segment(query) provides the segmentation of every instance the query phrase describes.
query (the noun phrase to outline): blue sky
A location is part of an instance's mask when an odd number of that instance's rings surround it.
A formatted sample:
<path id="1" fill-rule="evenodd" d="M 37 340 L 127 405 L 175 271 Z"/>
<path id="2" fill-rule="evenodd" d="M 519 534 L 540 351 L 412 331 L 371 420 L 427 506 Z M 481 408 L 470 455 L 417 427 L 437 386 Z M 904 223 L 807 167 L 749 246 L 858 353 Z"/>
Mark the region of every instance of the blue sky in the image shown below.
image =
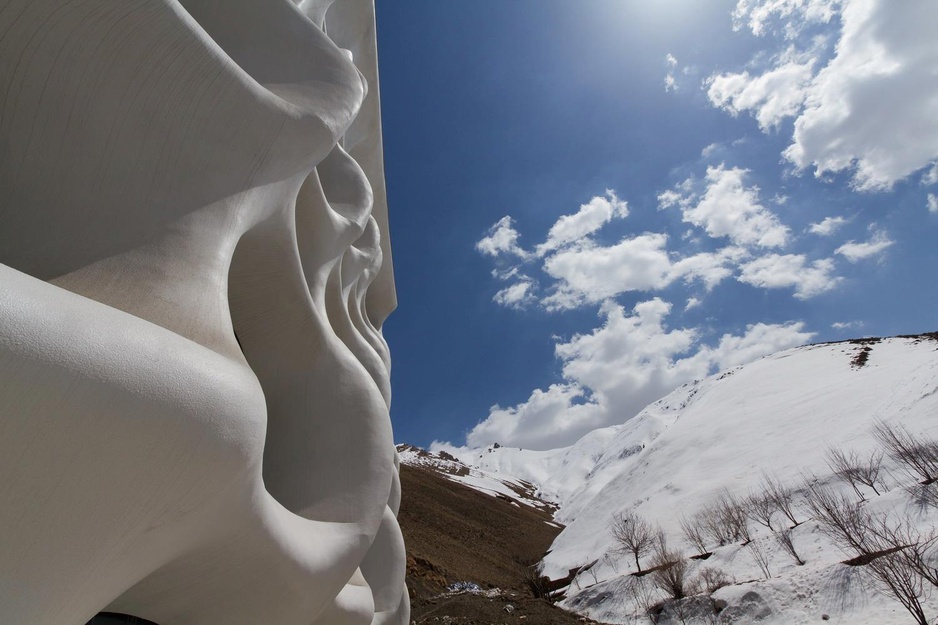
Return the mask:
<path id="1" fill-rule="evenodd" d="M 473 0 L 378 0 L 377 13 L 386 170 L 399 308 L 384 325 L 393 360 L 393 419 L 396 441 L 428 446 L 434 441 L 473 446 L 491 443 L 544 449 L 570 444 L 590 429 L 625 421 L 648 403 L 686 381 L 801 343 L 936 330 L 938 207 L 938 16 L 933 0 L 644 0 Z"/>

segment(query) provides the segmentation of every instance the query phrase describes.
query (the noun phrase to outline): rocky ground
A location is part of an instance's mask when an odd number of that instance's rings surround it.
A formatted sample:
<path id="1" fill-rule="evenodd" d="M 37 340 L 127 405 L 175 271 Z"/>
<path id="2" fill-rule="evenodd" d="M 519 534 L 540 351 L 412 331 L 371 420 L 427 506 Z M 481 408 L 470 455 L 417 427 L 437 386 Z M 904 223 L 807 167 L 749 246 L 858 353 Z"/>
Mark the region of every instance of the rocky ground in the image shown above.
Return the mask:
<path id="1" fill-rule="evenodd" d="M 538 561 L 544 554 L 560 529 L 551 523 L 549 514 L 508 500 L 487 495 L 448 480 L 428 469 L 405 466 L 401 468 L 403 496 L 399 519 L 408 551 L 407 581 L 412 601 L 412 622 L 416 624 L 486 625 L 524 623 L 535 625 L 568 625 L 594 622 L 558 608 L 546 600 L 534 597 L 526 582 L 530 574 L 526 565 Z"/>

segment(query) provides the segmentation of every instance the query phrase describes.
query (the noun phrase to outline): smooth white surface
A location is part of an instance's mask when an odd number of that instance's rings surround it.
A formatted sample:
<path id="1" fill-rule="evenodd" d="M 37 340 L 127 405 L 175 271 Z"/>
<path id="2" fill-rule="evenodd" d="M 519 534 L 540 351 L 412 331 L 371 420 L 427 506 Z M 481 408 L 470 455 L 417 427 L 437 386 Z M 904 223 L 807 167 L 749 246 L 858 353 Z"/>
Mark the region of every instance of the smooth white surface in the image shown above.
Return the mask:
<path id="1" fill-rule="evenodd" d="M 382 166 L 373 6 L 370 1 L 206 0 L 8 0 L 0 3 L 0 592 L 0 622 L 26 625 L 81 625 L 104 608 L 169 624 L 407 623 L 409 609 L 403 584 L 404 550 L 395 516 L 400 493 L 388 414 L 390 359 L 379 326 L 395 305 Z"/>

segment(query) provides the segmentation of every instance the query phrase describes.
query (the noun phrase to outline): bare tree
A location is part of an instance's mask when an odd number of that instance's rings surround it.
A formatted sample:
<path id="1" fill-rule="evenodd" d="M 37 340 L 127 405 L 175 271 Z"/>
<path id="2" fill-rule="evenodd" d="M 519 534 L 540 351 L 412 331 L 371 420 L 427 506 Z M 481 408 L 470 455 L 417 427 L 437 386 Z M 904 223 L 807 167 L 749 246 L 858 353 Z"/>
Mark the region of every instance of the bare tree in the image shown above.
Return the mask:
<path id="1" fill-rule="evenodd" d="M 750 492 L 745 502 L 747 512 L 750 519 L 764 526 L 771 531 L 774 531 L 772 520 L 776 511 L 776 506 L 770 497 L 765 492 Z"/>
<path id="2" fill-rule="evenodd" d="M 870 526 L 870 533 L 875 541 L 878 552 L 883 553 L 894 553 L 898 555 L 929 584 L 934 587 L 938 587 L 938 555 L 935 551 L 938 535 L 933 527 L 927 534 L 922 534 L 917 528 L 914 522 L 908 519 L 896 521 L 882 515 Z"/>
<path id="3" fill-rule="evenodd" d="M 662 536 L 656 543 L 652 563 L 653 572 L 651 573 L 652 581 L 656 586 L 675 600 L 683 599 L 687 593 L 686 583 L 687 563 L 680 553 L 669 549 Z"/>
<path id="4" fill-rule="evenodd" d="M 728 586 L 734 583 L 733 579 L 721 570 L 708 567 L 700 569 L 698 576 L 699 582 L 702 590 L 708 594 L 712 594 L 721 588 Z"/>
<path id="5" fill-rule="evenodd" d="M 764 575 L 765 579 L 771 578 L 769 556 L 761 542 L 757 540 L 749 543 L 748 548 L 755 561 Z"/>
<path id="6" fill-rule="evenodd" d="M 832 472 L 851 486 L 860 500 L 865 500 L 864 494 L 859 490 L 859 485 L 864 485 L 872 489 L 876 495 L 880 494 L 876 486 L 879 477 L 883 456 L 882 452 L 872 452 L 869 457 L 863 457 L 854 451 L 847 452 L 830 446 L 826 453 L 827 463 Z"/>
<path id="7" fill-rule="evenodd" d="M 873 426 L 872 434 L 884 449 L 887 456 L 900 465 L 910 474 L 919 479 L 922 484 L 932 484 L 938 477 L 938 442 L 932 439 L 917 439 L 908 429 L 901 425 L 879 421 Z"/>
<path id="8" fill-rule="evenodd" d="M 826 452 L 826 461 L 833 474 L 849 484 L 861 501 L 865 499 L 858 487 L 859 483 L 856 478 L 857 469 L 856 464 L 856 458 L 839 449 L 833 447 L 829 447 Z"/>
<path id="9" fill-rule="evenodd" d="M 718 507 L 715 505 L 707 505 L 694 516 L 700 520 L 701 526 L 705 534 L 714 542 L 719 546 L 727 545 L 733 538 L 731 531 L 724 522 L 725 518 Z"/>
<path id="10" fill-rule="evenodd" d="M 874 586 L 880 593 L 895 599 L 912 615 L 918 625 L 930 625 L 923 609 L 922 601 L 925 596 L 925 591 L 922 578 L 900 553 L 891 553 L 878 558 L 869 563 L 868 570 Z"/>
<path id="11" fill-rule="evenodd" d="M 648 616 L 652 623 L 658 623 L 660 613 L 654 610 L 659 600 L 655 586 L 645 577 L 639 577 L 631 576 L 628 583 L 627 590 L 635 606 L 641 610 Z"/>
<path id="12" fill-rule="evenodd" d="M 870 529 L 872 522 L 870 515 L 857 503 L 828 487 L 806 480 L 805 485 L 805 504 L 818 524 L 819 530 L 847 551 L 854 550 L 860 555 L 872 553 L 875 548 L 871 543 Z"/>
<path id="13" fill-rule="evenodd" d="M 856 480 L 872 489 L 877 496 L 881 494 L 875 485 L 879 483 L 881 487 L 885 488 L 881 475 L 884 453 L 876 451 L 871 451 L 868 457 L 858 457 Z"/>
<path id="14" fill-rule="evenodd" d="M 700 516 L 695 514 L 693 517 L 689 518 L 682 516 L 680 520 L 680 524 L 683 535 L 688 542 L 698 551 L 698 555 L 707 553 L 707 548 L 701 521 Z"/>
<path id="15" fill-rule="evenodd" d="M 741 501 L 727 489 L 723 489 L 718 497 L 716 505 L 719 511 L 724 525 L 728 534 L 735 540 L 742 540 L 744 544 L 748 544 L 751 540 L 751 535 L 748 523 L 748 515 L 744 503 Z"/>
<path id="16" fill-rule="evenodd" d="M 618 552 L 623 553 L 631 553 L 634 558 L 638 573 L 642 572 L 640 558 L 651 551 L 659 532 L 648 522 L 638 515 L 632 512 L 620 512 L 614 516 L 610 529 L 614 539 L 619 545 Z"/>
<path id="17" fill-rule="evenodd" d="M 916 504 L 922 507 L 929 507 L 938 508 L 938 485 L 934 484 L 915 484 L 905 486 L 904 489 Z"/>
<path id="18" fill-rule="evenodd" d="M 715 501 L 695 514 L 691 523 L 695 525 L 699 533 L 708 537 L 719 546 L 725 545 L 735 540 L 741 540 L 746 544 L 752 539 L 748 523 L 748 515 L 744 504 L 727 490 L 722 490 Z M 691 542 L 697 543 L 695 538 Z"/>
<path id="19" fill-rule="evenodd" d="M 802 522 L 797 520 L 794 510 L 794 493 L 793 489 L 783 484 L 780 479 L 767 473 L 763 473 L 763 490 L 766 495 L 775 506 L 777 510 L 783 514 L 792 523 L 792 527 L 797 527 Z"/>
<path id="20" fill-rule="evenodd" d="M 792 537 L 792 529 L 785 528 L 775 535 L 777 541 L 781 548 L 800 566 L 804 565 L 805 561 L 800 557 L 795 548 Z"/>

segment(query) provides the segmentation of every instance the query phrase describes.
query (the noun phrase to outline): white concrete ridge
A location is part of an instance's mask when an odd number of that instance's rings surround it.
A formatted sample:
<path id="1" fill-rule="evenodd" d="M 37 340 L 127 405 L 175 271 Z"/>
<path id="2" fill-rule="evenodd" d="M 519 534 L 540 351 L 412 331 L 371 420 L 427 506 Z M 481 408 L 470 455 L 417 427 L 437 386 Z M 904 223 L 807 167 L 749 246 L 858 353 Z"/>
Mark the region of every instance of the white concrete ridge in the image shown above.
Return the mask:
<path id="1" fill-rule="evenodd" d="M 0 622 L 11 625 L 82 625 L 100 611 L 126 613 L 164 625 L 404 624 L 410 615 L 404 580 L 404 546 L 395 517 L 401 496 L 389 418 L 389 355 L 379 328 L 396 305 L 387 238 L 373 0 L 257 0 L 0 0 Z"/>

